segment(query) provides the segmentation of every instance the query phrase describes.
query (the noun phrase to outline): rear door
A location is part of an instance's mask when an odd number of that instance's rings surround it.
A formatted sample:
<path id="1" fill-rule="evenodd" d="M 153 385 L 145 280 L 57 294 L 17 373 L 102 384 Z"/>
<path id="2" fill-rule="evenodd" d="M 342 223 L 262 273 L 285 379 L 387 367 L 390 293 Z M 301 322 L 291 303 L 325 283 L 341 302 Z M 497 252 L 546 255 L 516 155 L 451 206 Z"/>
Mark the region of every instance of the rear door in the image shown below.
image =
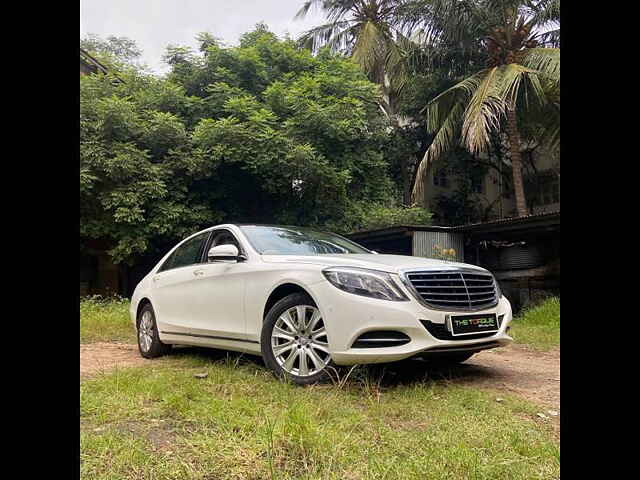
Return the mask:
<path id="1" fill-rule="evenodd" d="M 198 268 L 202 265 L 203 250 L 209 236 L 210 232 L 205 232 L 188 239 L 179 246 L 167 259 L 152 278 L 152 296 L 158 324 L 161 331 L 187 332 L 194 327 L 194 319 L 198 316 L 196 297 L 193 287 L 199 278 Z"/>

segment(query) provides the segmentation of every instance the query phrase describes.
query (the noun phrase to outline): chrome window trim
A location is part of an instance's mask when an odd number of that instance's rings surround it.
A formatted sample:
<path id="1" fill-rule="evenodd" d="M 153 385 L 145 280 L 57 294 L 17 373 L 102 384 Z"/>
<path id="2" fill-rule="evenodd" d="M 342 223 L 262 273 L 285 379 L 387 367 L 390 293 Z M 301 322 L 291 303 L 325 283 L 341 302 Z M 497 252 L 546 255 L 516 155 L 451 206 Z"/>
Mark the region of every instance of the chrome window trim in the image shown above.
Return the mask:
<path id="1" fill-rule="evenodd" d="M 409 291 L 416 300 L 423 306 L 433 310 L 453 312 L 476 312 L 491 309 L 497 306 L 499 302 L 497 287 L 497 282 L 494 275 L 488 271 L 465 267 L 441 267 L 421 268 L 401 269 L 399 272 L 399 277 L 402 283 Z M 431 273 L 467 273 L 472 274 L 487 275 L 492 278 L 494 287 L 495 301 L 489 304 L 478 307 L 444 307 L 433 305 L 425 301 L 420 294 L 414 287 L 406 274 L 417 273 L 420 272 Z M 466 287 L 465 290 L 468 294 Z"/>

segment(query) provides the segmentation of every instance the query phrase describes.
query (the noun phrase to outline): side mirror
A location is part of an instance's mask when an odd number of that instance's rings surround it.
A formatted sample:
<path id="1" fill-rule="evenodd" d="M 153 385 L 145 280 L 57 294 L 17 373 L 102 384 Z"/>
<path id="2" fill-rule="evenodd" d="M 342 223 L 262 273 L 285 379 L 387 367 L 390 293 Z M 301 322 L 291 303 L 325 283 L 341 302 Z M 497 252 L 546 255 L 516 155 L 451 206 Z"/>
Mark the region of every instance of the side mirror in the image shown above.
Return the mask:
<path id="1" fill-rule="evenodd" d="M 237 247 L 231 244 L 224 244 L 213 247 L 209 250 L 208 255 L 208 261 L 226 260 L 230 260 L 241 261 L 245 259 L 244 255 L 240 255 Z"/>

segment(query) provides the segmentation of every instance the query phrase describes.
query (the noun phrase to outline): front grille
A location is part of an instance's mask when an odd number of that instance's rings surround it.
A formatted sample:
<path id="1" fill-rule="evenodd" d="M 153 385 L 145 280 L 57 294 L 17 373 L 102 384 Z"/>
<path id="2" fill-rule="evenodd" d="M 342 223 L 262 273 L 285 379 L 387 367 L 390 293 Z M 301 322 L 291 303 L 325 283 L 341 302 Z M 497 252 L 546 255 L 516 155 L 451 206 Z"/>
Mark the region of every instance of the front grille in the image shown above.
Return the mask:
<path id="1" fill-rule="evenodd" d="M 402 332 L 394 331 L 369 331 L 359 336 L 353 344 L 351 348 L 379 348 L 399 346 L 410 342 L 410 337 Z"/>
<path id="2" fill-rule="evenodd" d="M 469 340 L 483 338 L 496 335 L 496 332 L 488 332 L 459 336 L 454 336 L 449 332 L 444 324 L 437 323 L 426 320 L 420 320 L 420 321 L 427 331 L 434 337 L 439 340 Z M 497 322 L 500 328 L 504 315 L 499 315 Z"/>
<path id="3" fill-rule="evenodd" d="M 497 295 L 495 283 L 493 276 L 487 273 L 448 270 L 444 271 L 428 271 L 408 272 L 406 276 L 414 290 L 422 301 L 428 305 L 442 309 L 453 310 L 476 310 L 494 306 L 497 302 Z"/>

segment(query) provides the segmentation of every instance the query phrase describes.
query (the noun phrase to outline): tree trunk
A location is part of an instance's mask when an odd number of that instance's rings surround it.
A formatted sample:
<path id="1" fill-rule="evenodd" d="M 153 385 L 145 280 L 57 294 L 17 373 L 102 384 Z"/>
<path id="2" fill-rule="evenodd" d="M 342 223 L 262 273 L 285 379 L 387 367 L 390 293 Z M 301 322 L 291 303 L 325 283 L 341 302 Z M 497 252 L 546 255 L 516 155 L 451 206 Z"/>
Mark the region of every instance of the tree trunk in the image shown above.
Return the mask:
<path id="1" fill-rule="evenodd" d="M 528 215 L 528 211 L 524 189 L 522 174 L 522 164 L 520 148 L 520 136 L 517 124 L 516 110 L 510 107 L 507 111 L 507 132 L 509 140 L 512 166 L 513 176 L 513 181 L 516 204 L 516 208 L 518 216 L 524 216 Z"/>
<path id="2" fill-rule="evenodd" d="M 381 106 L 382 109 L 387 116 L 394 131 L 397 134 L 400 130 L 400 123 L 391 94 L 383 84 L 382 88 L 384 97 Z M 403 205 L 408 207 L 411 203 L 411 192 L 413 184 L 411 181 L 409 169 L 409 159 L 404 156 L 400 158 L 400 163 L 401 177 L 403 189 Z"/>

